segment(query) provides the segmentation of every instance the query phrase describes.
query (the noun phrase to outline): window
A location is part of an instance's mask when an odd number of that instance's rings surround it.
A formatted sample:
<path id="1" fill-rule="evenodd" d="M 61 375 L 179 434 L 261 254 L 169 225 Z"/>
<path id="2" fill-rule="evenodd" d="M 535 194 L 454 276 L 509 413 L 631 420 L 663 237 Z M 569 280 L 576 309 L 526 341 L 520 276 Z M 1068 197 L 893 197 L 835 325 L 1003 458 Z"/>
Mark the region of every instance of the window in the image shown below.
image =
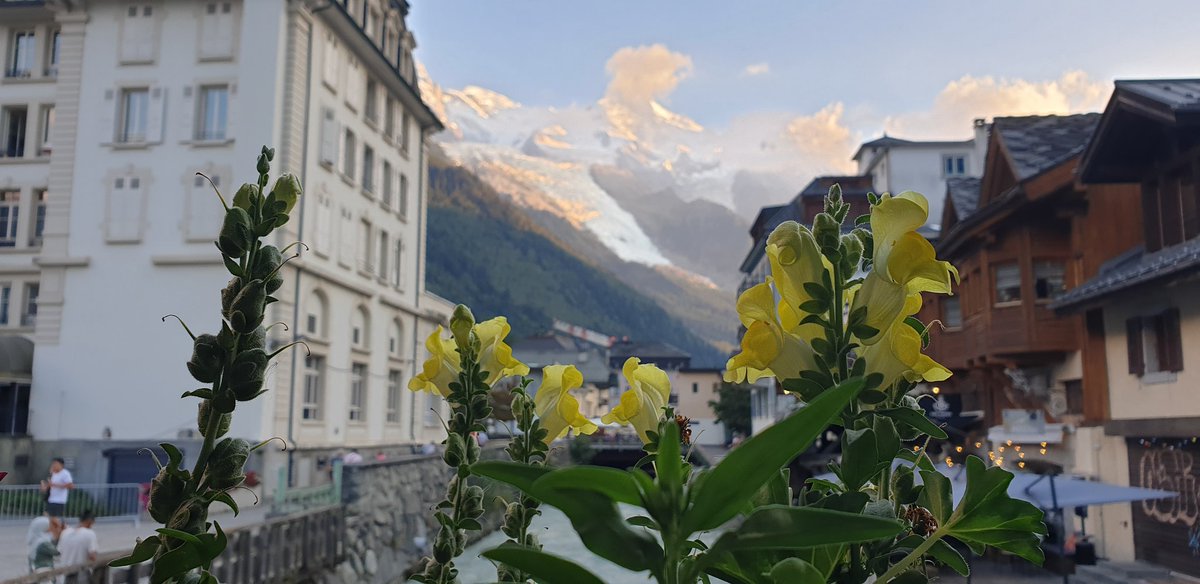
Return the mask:
<path id="1" fill-rule="evenodd" d="M 348 410 L 348 417 L 350 421 L 361 422 L 364 420 L 363 410 L 366 390 L 367 366 L 361 363 L 353 363 L 351 369 L 350 403 Z"/>
<path id="2" fill-rule="evenodd" d="M 394 269 L 392 273 L 392 283 L 397 289 L 401 288 L 401 282 L 403 263 L 403 259 L 404 245 L 398 238 L 395 245 L 396 249 L 394 260 Z"/>
<path id="3" fill-rule="evenodd" d="M 384 126 L 383 133 L 386 138 L 390 139 L 394 137 L 395 127 L 395 102 L 390 96 L 385 100 L 384 119 Z"/>
<path id="4" fill-rule="evenodd" d="M 121 176 L 114 179 L 110 190 L 107 208 L 106 237 L 109 242 L 118 243 L 128 243 L 140 241 L 141 237 L 144 209 L 142 182 L 139 176 Z"/>
<path id="5" fill-rule="evenodd" d="M 41 144 L 38 152 L 39 156 L 46 156 L 52 153 L 52 135 L 55 117 L 55 105 L 42 106 L 41 117 Z"/>
<path id="6" fill-rule="evenodd" d="M 1047 300 L 1055 298 L 1066 290 L 1064 274 L 1065 270 L 1063 262 L 1053 261 L 1040 261 L 1034 263 L 1035 297 L 1039 300 Z"/>
<path id="7" fill-rule="evenodd" d="M 332 169 L 336 165 L 338 157 L 338 149 L 339 135 L 338 124 L 335 118 L 334 110 L 325 106 L 322 111 L 321 141 L 319 159 L 320 163 Z"/>
<path id="8" fill-rule="evenodd" d="M 362 170 L 362 187 L 365 192 L 372 193 L 374 189 L 374 150 L 369 146 L 364 146 Z"/>
<path id="9" fill-rule="evenodd" d="M 946 329 L 962 329 L 962 315 L 960 298 L 956 296 L 948 296 L 941 299 L 942 305 L 942 322 Z"/>
<path id="10" fill-rule="evenodd" d="M 199 59 L 207 60 L 229 59 L 233 57 L 236 47 L 236 33 L 239 28 L 237 21 L 238 12 L 234 7 L 232 2 L 210 2 L 205 4 L 203 14 L 200 20 L 200 38 Z"/>
<path id="11" fill-rule="evenodd" d="M 965 156 L 959 155 L 943 155 L 943 175 L 948 177 L 951 176 L 962 176 L 966 174 Z"/>
<path id="12" fill-rule="evenodd" d="M 693 381 L 692 386 L 692 391 L 693 395 L 698 393 L 699 384 Z"/>
<path id="13" fill-rule="evenodd" d="M 343 151 L 343 161 L 342 174 L 348 179 L 353 180 L 356 168 L 356 139 L 355 135 L 351 130 L 347 129 L 344 134 Z"/>
<path id="14" fill-rule="evenodd" d="M 149 105 L 149 90 L 145 88 L 127 89 L 122 91 L 121 106 L 121 129 L 118 142 L 129 143 L 145 142 L 147 138 L 147 124 Z"/>
<path id="15" fill-rule="evenodd" d="M 412 119 L 410 114 L 406 111 L 405 111 L 402 117 L 401 125 L 400 148 L 402 154 L 407 155 L 409 151 L 410 133 L 410 128 L 412 124 Z"/>
<path id="16" fill-rule="evenodd" d="M 369 79 L 366 83 L 364 110 L 364 115 L 367 121 L 373 123 L 377 123 L 379 114 L 378 107 L 378 85 L 373 79 Z"/>
<path id="17" fill-rule="evenodd" d="M 323 80 L 332 90 L 336 91 L 338 84 L 338 76 L 340 65 L 339 41 L 333 33 L 328 33 L 326 37 L 325 49 L 323 61 Z"/>
<path id="18" fill-rule="evenodd" d="M 1126 321 L 1129 373 L 1140 377 L 1152 373 L 1182 371 L 1184 365 L 1181 338 L 1179 309 L 1172 308 L 1151 316 L 1132 317 Z"/>
<path id="19" fill-rule="evenodd" d="M 324 357 L 310 355 L 305 357 L 304 368 L 304 391 L 301 416 L 303 420 L 320 420 L 322 416 L 324 369 Z"/>
<path id="20" fill-rule="evenodd" d="M 307 304 L 305 328 L 305 334 L 320 338 L 325 336 L 323 327 L 325 323 L 326 303 L 323 295 L 318 291 L 314 291 Z"/>
<path id="21" fill-rule="evenodd" d="M 221 174 L 215 171 L 208 170 L 209 180 L 197 175 L 192 178 L 192 187 L 187 197 L 185 228 L 186 237 L 187 241 L 210 241 L 218 236 L 225 214 L 224 208 L 213 191 L 213 187 L 221 188 Z"/>
<path id="22" fill-rule="evenodd" d="M 12 34 L 12 39 L 9 66 L 6 72 L 6 77 L 28 77 L 32 74 L 36 33 L 32 31 L 17 31 Z"/>
<path id="23" fill-rule="evenodd" d="M 400 322 L 397 320 L 393 321 L 389 337 L 389 354 L 394 357 L 401 358 L 403 327 Z"/>
<path id="24" fill-rule="evenodd" d="M 0 158 L 12 158 L 24 156 L 25 142 L 27 127 L 27 109 L 23 107 L 5 107 L 0 112 L 0 122 L 3 139 L 3 143 L 0 147 Z"/>
<path id="25" fill-rule="evenodd" d="M 11 284 L 7 283 L 0 285 L 0 325 L 9 325 L 9 309 L 11 301 L 11 296 L 12 288 Z"/>
<path id="26" fill-rule="evenodd" d="M 29 418 L 30 384 L 6 383 L 0 387 L 0 435 L 23 436 L 29 433 L 28 422 Z M 17 467 L 22 463 L 17 462 Z M 21 460 L 19 455 L 17 461 Z"/>
<path id="27" fill-rule="evenodd" d="M 121 50 L 120 56 L 123 63 L 144 63 L 153 61 L 155 51 L 156 23 L 152 4 L 128 6 L 122 25 L 120 46 Z"/>
<path id="28" fill-rule="evenodd" d="M 324 256 L 328 256 L 333 245 L 333 221 L 332 214 L 333 210 L 332 201 L 328 196 L 318 196 L 316 215 L 316 228 L 313 239 L 313 248 L 316 253 Z"/>
<path id="29" fill-rule="evenodd" d="M 43 189 L 35 192 L 35 203 L 33 227 L 30 245 L 36 247 L 41 245 L 45 224 L 47 195 L 47 191 Z"/>
<path id="30" fill-rule="evenodd" d="M 995 301 L 996 304 L 1018 303 L 1021 301 L 1021 286 L 1020 267 L 1015 263 L 997 265 L 994 269 L 996 296 Z"/>
<path id="31" fill-rule="evenodd" d="M 401 372 L 397 370 L 391 370 L 388 374 L 387 399 L 386 408 L 386 421 L 389 423 L 398 423 L 400 420 L 401 380 Z"/>
<path id="32" fill-rule="evenodd" d="M 228 101 L 229 89 L 227 85 L 201 87 L 200 93 L 200 109 L 195 139 L 203 141 L 224 140 L 226 135 L 228 112 Z"/>
<path id="33" fill-rule="evenodd" d="M 364 272 L 369 273 L 373 271 L 373 243 L 371 231 L 371 223 L 365 220 L 361 220 L 359 228 L 359 237 L 356 257 L 359 269 Z"/>
<path id="34" fill-rule="evenodd" d="M 386 281 L 389 267 L 388 261 L 389 249 L 389 237 L 387 232 L 380 230 L 378 241 L 377 258 L 378 270 L 377 275 L 381 280 Z"/>
<path id="35" fill-rule="evenodd" d="M 0 191 L 0 247 L 12 247 L 16 245 L 19 220 L 20 204 L 20 192 L 15 190 Z"/>
<path id="36" fill-rule="evenodd" d="M 1066 412 L 1069 414 L 1082 415 L 1085 413 L 1082 380 L 1068 380 L 1064 382 L 1064 392 L 1066 400 Z"/>
<path id="37" fill-rule="evenodd" d="M 351 211 L 343 207 L 340 213 L 341 217 L 339 227 L 339 243 L 338 247 L 339 253 L 338 259 L 341 264 L 348 268 L 353 267 L 357 250 L 356 247 L 356 238 L 354 217 Z"/>
<path id="38" fill-rule="evenodd" d="M 382 178 L 383 182 L 382 197 L 381 203 L 390 208 L 393 203 L 394 187 L 393 170 L 390 162 L 384 160 L 382 168 Z"/>
<path id="39" fill-rule="evenodd" d="M 47 71 L 47 76 L 56 76 L 60 57 L 61 45 L 61 31 L 56 30 L 52 32 L 49 49 L 49 55 Z"/>
<path id="40" fill-rule="evenodd" d="M 398 209 L 401 220 L 407 220 L 408 206 L 408 179 L 406 175 L 402 174 L 400 176 L 400 185 L 398 203 Z"/>
<path id="41" fill-rule="evenodd" d="M 36 283 L 29 283 L 25 285 L 25 291 L 24 304 L 21 321 L 21 326 L 29 327 L 35 324 L 37 312 L 37 304 L 40 288 L 40 284 Z"/>
<path id="42" fill-rule="evenodd" d="M 351 338 L 352 344 L 355 348 L 362 349 L 366 349 L 369 339 L 369 315 L 364 307 L 359 307 L 354 312 L 352 316 L 351 329 Z"/>

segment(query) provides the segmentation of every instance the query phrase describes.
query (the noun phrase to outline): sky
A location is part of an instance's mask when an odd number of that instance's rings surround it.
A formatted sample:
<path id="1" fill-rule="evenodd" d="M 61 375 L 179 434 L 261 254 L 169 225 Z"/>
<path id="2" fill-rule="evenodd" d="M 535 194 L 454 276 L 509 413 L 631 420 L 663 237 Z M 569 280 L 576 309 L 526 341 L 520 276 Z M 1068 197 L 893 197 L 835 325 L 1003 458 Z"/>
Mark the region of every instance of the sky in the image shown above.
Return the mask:
<path id="1" fill-rule="evenodd" d="M 739 1 L 413 0 L 409 23 L 418 41 L 417 57 L 437 83 L 446 87 L 483 86 L 527 106 L 562 107 L 592 103 L 614 91 L 614 79 L 624 69 L 640 84 L 657 74 L 642 90 L 661 103 L 707 127 L 724 128 L 747 116 L 788 114 L 802 120 L 825 115 L 855 140 L 870 138 L 885 130 L 902 137 L 956 139 L 970 137 L 969 119 L 978 113 L 1061 113 L 1102 109 L 1115 78 L 1200 76 L 1200 36 L 1195 31 L 1200 5 L 1193 0 L 1165 0 L 1149 2 L 1017 0 L 997 1 Z"/>

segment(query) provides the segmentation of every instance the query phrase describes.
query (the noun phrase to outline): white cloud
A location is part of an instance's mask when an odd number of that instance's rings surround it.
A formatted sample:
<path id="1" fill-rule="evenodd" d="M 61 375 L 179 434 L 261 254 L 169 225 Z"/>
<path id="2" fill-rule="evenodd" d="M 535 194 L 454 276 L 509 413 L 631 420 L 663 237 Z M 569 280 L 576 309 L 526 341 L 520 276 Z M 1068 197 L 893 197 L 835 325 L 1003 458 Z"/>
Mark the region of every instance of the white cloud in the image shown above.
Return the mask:
<path id="1" fill-rule="evenodd" d="M 643 105 L 655 100 L 662 99 L 671 93 L 681 81 L 690 75 L 693 69 L 693 62 L 689 56 L 670 50 L 662 44 L 621 48 L 606 62 L 606 70 L 610 78 L 605 97 L 624 103 Z"/>
<path id="2" fill-rule="evenodd" d="M 1020 79 L 999 79 L 989 76 L 980 77 L 966 76 L 947 84 L 935 98 L 930 109 L 890 116 L 884 120 L 884 129 L 890 134 L 912 139 L 953 139 L 969 136 L 972 119 L 1002 116 L 1064 114 L 1102 110 L 1111 89 L 1109 84 L 1092 80 L 1085 72 L 1069 70 L 1058 78 L 1046 81 L 1031 81 Z"/>
<path id="3" fill-rule="evenodd" d="M 770 73 L 770 67 L 769 63 L 763 62 L 748 65 L 744 68 L 742 74 L 745 76 L 755 76 L 764 75 Z"/>

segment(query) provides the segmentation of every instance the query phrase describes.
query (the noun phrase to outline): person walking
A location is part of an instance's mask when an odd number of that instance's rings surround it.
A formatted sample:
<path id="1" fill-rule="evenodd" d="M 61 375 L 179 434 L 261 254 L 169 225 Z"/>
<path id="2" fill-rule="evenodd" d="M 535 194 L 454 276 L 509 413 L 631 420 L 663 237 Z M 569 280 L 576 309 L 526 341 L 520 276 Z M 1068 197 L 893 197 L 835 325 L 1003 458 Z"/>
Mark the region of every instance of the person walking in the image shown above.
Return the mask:
<path id="1" fill-rule="evenodd" d="M 44 572 L 53 569 L 56 557 L 60 554 L 55 543 L 61 533 L 61 524 L 55 519 L 43 515 L 34 518 L 29 527 L 27 533 L 28 560 L 30 573 Z"/>
<path id="2" fill-rule="evenodd" d="M 90 510 L 86 510 L 80 515 L 78 527 L 66 529 L 59 538 L 58 549 L 61 554 L 61 565 L 66 566 L 72 566 L 90 564 L 96 561 L 99 549 L 97 535 L 92 528 L 95 522 L 95 514 Z M 80 575 L 90 574 L 90 567 L 87 572 L 67 577 L 65 584 L 83 583 L 88 581 L 86 576 L 81 580 L 73 580 L 73 578 L 78 579 Z"/>
<path id="3" fill-rule="evenodd" d="M 65 462 L 63 458 L 57 457 L 52 460 L 50 468 L 50 479 L 41 481 L 41 488 L 43 492 L 47 493 L 46 510 L 50 517 L 62 519 L 64 515 L 70 492 L 74 487 L 73 478 L 69 470 L 65 469 Z"/>

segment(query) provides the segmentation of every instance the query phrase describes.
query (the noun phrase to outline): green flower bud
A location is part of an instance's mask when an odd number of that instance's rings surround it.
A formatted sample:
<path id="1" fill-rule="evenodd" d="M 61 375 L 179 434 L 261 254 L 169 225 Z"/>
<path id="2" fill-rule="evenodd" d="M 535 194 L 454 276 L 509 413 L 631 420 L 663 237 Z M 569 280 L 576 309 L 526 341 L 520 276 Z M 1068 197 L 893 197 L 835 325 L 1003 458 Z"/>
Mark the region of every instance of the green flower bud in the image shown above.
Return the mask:
<path id="1" fill-rule="evenodd" d="M 240 353 L 234 358 L 227 381 L 227 386 L 238 401 L 250 401 L 259 395 L 262 391 L 269 360 L 267 355 L 263 349 L 252 349 Z"/>
<path id="2" fill-rule="evenodd" d="M 822 251 L 828 254 L 829 252 L 837 249 L 840 236 L 840 227 L 834 218 L 827 213 L 819 213 L 814 220 L 813 233 L 818 244 Z"/>
<path id="3" fill-rule="evenodd" d="M 250 445 L 246 440 L 231 438 L 226 438 L 215 446 L 210 455 L 208 466 L 204 476 L 209 487 L 220 490 L 226 490 L 240 485 L 245 480 L 244 466 L 250 451 Z"/>
<path id="4" fill-rule="evenodd" d="M 840 260 L 843 273 L 849 275 L 856 273 L 862 258 L 863 246 L 858 237 L 852 234 L 846 234 L 841 236 L 842 255 Z"/>
<path id="5" fill-rule="evenodd" d="M 194 534 L 198 534 L 207 530 L 207 507 L 197 502 L 191 502 L 175 509 L 166 525 L 170 528 Z M 164 541 L 168 549 L 174 549 L 180 547 L 184 542 L 167 536 Z"/>
<path id="6" fill-rule="evenodd" d="M 250 334 L 262 324 L 267 296 L 265 284 L 262 280 L 256 279 L 244 285 L 232 302 L 227 315 L 230 325 L 234 331 L 243 334 Z"/>
<path id="7" fill-rule="evenodd" d="M 267 151 L 264 146 L 262 154 L 258 157 L 256 169 L 260 175 L 268 174 L 270 170 L 269 160 L 267 156 Z"/>
<path id="8" fill-rule="evenodd" d="M 213 407 L 210 400 L 202 400 L 199 405 L 197 419 L 198 427 L 202 436 L 206 436 L 205 432 L 213 412 Z M 214 438 L 219 438 L 228 432 L 231 422 L 231 415 L 228 413 L 220 413 L 221 420 L 218 424 L 218 429 Z"/>
<path id="9" fill-rule="evenodd" d="M 435 538 L 433 549 L 434 560 L 441 564 L 445 564 L 452 560 L 455 554 L 455 541 L 452 530 L 444 526 L 439 531 Z"/>
<path id="10" fill-rule="evenodd" d="M 250 268 L 251 278 L 264 280 L 267 294 L 272 293 L 283 285 L 283 278 L 277 271 L 283 260 L 279 249 L 274 246 L 268 245 L 261 247 L 255 257 L 254 264 Z"/>
<path id="11" fill-rule="evenodd" d="M 211 383 L 215 381 L 220 373 L 225 355 L 224 351 L 215 335 L 203 334 L 196 337 L 191 358 L 187 363 L 187 367 L 193 378 L 203 383 Z"/>
<path id="12" fill-rule="evenodd" d="M 169 521 L 176 510 L 183 502 L 186 489 L 186 482 L 175 472 L 171 472 L 169 468 L 163 467 L 152 481 L 149 492 L 147 510 L 153 519 L 157 522 L 165 524 Z"/>
<path id="13" fill-rule="evenodd" d="M 243 350 L 258 349 L 264 349 L 266 342 L 266 331 L 265 327 L 260 326 L 251 333 L 243 337 L 238 347 Z"/>
<path id="14" fill-rule="evenodd" d="M 256 205 L 261 197 L 261 190 L 256 184 L 244 183 L 239 189 L 235 195 L 233 201 L 233 206 L 249 211 Z"/>
<path id="15" fill-rule="evenodd" d="M 450 329 L 458 347 L 461 349 L 465 348 L 469 345 L 471 332 L 476 322 L 471 310 L 463 304 L 459 304 L 455 308 L 450 321 Z"/>
<path id="16" fill-rule="evenodd" d="M 297 202 L 298 198 L 302 193 L 302 187 L 300 182 L 297 177 L 289 173 L 281 175 L 276 182 L 273 190 L 276 200 L 285 203 L 283 214 L 289 213 L 294 207 Z"/>
<path id="17" fill-rule="evenodd" d="M 222 253 L 231 258 L 241 258 L 253 243 L 254 239 L 251 219 L 247 211 L 238 207 L 232 207 L 226 213 L 221 231 L 218 237 L 217 244 Z"/>
<path id="18" fill-rule="evenodd" d="M 222 314 L 227 315 L 229 314 L 234 300 L 242 288 L 241 279 L 237 277 L 233 277 L 221 291 L 221 300 Z"/>
<path id="19" fill-rule="evenodd" d="M 443 455 L 443 459 L 446 464 L 451 467 L 459 467 L 464 461 L 466 446 L 460 434 L 449 434 L 447 438 L 445 451 Z"/>

